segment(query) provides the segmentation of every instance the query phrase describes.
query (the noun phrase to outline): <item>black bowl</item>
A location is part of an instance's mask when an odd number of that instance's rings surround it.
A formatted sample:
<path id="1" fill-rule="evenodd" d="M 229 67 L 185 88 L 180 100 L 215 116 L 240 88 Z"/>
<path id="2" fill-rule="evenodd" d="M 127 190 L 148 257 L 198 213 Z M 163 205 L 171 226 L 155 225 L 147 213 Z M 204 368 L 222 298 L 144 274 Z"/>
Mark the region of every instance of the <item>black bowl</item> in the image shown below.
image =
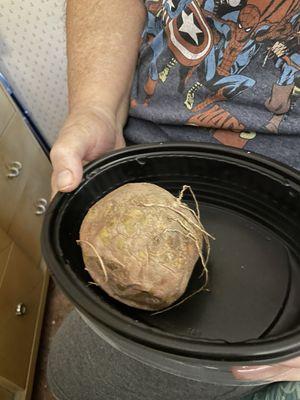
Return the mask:
<path id="1" fill-rule="evenodd" d="M 300 354 L 300 297 L 297 292 L 300 285 L 300 176 L 298 172 L 264 157 L 221 146 L 188 143 L 134 146 L 107 155 L 87 166 L 80 187 L 70 194 L 58 194 L 50 204 L 44 223 L 42 238 L 43 255 L 56 282 L 75 305 L 94 325 L 105 326 L 118 334 L 135 342 L 166 353 L 223 363 L 271 363 Z M 209 291 L 197 294 L 190 300 L 170 311 L 154 316 L 150 313 L 125 306 L 110 297 L 99 288 L 89 283 L 93 280 L 84 268 L 80 247 L 76 244 L 81 223 L 89 208 L 99 199 L 118 187 L 128 182 L 150 182 L 162 186 L 177 195 L 184 184 L 192 186 L 200 205 L 203 223 L 208 231 L 217 239 L 212 242 L 212 252 L 208 268 L 210 272 Z M 200 265 L 196 266 L 185 296 L 201 286 Z M 192 199 L 187 196 L 185 200 L 188 204 Z"/>

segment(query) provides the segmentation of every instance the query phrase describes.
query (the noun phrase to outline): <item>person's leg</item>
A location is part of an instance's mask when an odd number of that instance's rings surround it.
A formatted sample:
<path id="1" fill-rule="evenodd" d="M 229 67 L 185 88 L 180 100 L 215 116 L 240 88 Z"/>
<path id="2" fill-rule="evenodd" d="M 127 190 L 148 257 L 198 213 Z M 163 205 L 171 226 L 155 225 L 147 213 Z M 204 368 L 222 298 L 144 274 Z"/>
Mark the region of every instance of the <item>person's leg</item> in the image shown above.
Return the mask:
<path id="1" fill-rule="evenodd" d="M 197 382 L 174 376 L 147 366 L 117 351 L 101 339 L 81 318 L 75 310 L 66 319 L 53 340 L 49 356 L 48 369 L 48 384 L 57 400 L 179 400 L 214 400 L 218 399 L 227 400 L 240 400 L 242 396 L 252 391 L 251 387 L 225 387 Z"/>
<path id="2" fill-rule="evenodd" d="M 248 395 L 241 400 L 300 400 L 300 382 L 279 382 L 272 384 L 252 395 Z"/>

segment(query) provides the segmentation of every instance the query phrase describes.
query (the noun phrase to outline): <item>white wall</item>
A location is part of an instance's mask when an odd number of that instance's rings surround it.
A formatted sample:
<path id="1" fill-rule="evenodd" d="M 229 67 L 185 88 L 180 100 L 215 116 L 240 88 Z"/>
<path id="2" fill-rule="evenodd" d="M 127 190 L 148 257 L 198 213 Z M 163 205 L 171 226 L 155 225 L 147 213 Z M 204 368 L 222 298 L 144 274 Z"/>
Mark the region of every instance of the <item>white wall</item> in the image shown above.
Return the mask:
<path id="1" fill-rule="evenodd" d="M 42 133 L 49 143 L 53 143 L 59 129 L 62 124 L 67 112 L 66 62 L 65 47 L 65 0 L 0 0 L 0 70 L 8 80 L 18 98 L 28 111 Z"/>

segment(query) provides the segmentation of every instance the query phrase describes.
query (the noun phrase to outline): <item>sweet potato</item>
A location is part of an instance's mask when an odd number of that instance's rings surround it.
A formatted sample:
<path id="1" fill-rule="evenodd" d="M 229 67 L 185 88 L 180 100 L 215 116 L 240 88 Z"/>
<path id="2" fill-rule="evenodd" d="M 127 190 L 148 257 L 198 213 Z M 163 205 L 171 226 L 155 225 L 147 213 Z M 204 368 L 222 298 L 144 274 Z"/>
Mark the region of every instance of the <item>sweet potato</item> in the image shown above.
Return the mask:
<path id="1" fill-rule="evenodd" d="M 85 266 L 95 282 L 112 297 L 130 306 L 147 310 L 160 310 L 173 304 L 185 291 L 197 259 L 201 257 L 204 265 L 205 273 L 207 273 L 203 252 L 203 242 L 208 243 L 208 237 L 200 222 L 199 214 L 189 209 L 182 201 L 183 192 L 189 187 L 184 188 L 179 198 L 174 197 L 171 193 L 156 185 L 147 183 L 131 183 L 120 187 L 107 195 L 92 206 L 83 220 L 80 231 L 80 240 Z"/>

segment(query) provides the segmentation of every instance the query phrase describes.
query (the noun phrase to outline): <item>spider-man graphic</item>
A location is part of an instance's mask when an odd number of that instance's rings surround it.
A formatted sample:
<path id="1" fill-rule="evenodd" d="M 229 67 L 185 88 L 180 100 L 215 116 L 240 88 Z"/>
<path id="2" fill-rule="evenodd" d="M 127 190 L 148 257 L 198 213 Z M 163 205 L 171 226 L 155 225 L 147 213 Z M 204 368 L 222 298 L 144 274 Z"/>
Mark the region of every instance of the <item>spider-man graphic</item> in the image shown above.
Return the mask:
<path id="1" fill-rule="evenodd" d="M 148 24 L 144 34 L 148 39 L 145 46 L 145 57 L 151 56 L 144 83 L 137 95 L 140 99 L 140 103 L 134 102 L 135 107 L 139 104 L 149 105 L 159 82 L 166 85 L 168 91 L 176 81 L 177 93 L 172 89 L 174 94 L 184 105 L 180 118 L 185 124 L 218 129 L 213 136 L 223 143 L 242 147 L 256 135 L 252 132 L 244 132 L 251 124 L 232 106 L 234 101 L 227 101 L 249 90 L 251 99 L 261 104 L 265 111 L 265 118 L 261 125 L 255 125 L 255 132 L 262 130 L 276 133 L 284 115 L 289 111 L 293 104 L 291 98 L 296 90 L 294 82 L 299 74 L 299 17 L 300 13 L 299 0 L 148 0 L 146 4 L 148 11 Z M 279 78 L 268 91 L 256 85 L 259 75 L 266 73 L 265 63 L 274 76 Z M 268 54 L 266 62 L 259 62 L 266 52 Z M 291 38 L 297 41 L 296 45 L 289 45 Z M 194 83 L 187 87 L 190 78 Z M 160 89 L 158 96 L 162 96 Z"/>
<path id="2" fill-rule="evenodd" d="M 220 18 L 211 12 L 206 11 L 205 15 L 213 21 L 215 29 L 221 34 L 221 39 L 214 47 L 209 55 L 207 56 L 203 75 L 199 77 L 200 84 L 206 86 L 214 93 L 204 101 L 193 107 L 195 95 L 195 91 L 189 91 L 185 103 L 188 108 L 196 112 L 205 108 L 216 101 L 226 100 L 240 93 L 246 89 L 254 86 L 256 81 L 240 73 L 247 67 L 255 55 L 259 50 L 263 42 L 273 40 L 277 40 L 281 37 L 285 37 L 293 31 L 293 26 L 290 21 L 299 13 L 299 5 L 298 0 L 285 1 L 257 0 L 250 0 L 244 8 L 239 12 L 231 13 Z M 289 6 L 288 12 L 286 13 L 286 6 Z"/>

